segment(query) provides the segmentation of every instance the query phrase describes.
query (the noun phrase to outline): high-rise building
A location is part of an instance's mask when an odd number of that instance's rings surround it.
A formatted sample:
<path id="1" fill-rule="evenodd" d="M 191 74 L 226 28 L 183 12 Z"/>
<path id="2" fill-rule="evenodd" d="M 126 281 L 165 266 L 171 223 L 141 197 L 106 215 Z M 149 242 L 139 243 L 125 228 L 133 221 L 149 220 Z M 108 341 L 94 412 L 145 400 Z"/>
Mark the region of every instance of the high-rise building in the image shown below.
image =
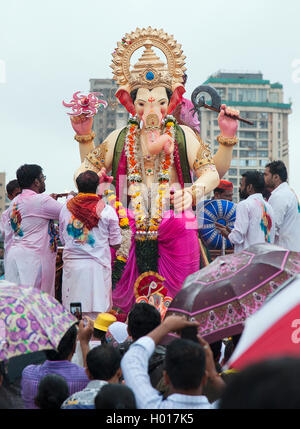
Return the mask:
<path id="1" fill-rule="evenodd" d="M 262 73 L 217 72 L 203 83 L 214 87 L 221 97 L 223 103 L 240 111 L 240 116 L 253 122 L 253 126 L 240 122 L 238 130 L 239 143 L 234 148 L 231 166 L 224 178 L 234 183 L 234 201 L 238 201 L 238 192 L 240 177 L 246 171 L 252 169 L 263 171 L 266 164 L 274 160 L 282 160 L 288 168 L 289 164 L 288 125 L 288 116 L 291 112 L 291 103 L 284 103 L 283 85 L 279 83 L 273 83 L 264 79 Z M 218 146 L 216 138 L 219 134 L 219 128 L 216 113 L 203 108 L 200 115 L 201 125 L 201 136 L 204 141 L 210 143 L 212 152 L 216 153 Z"/>
<path id="2" fill-rule="evenodd" d="M 106 109 L 99 109 L 97 115 L 95 115 L 93 123 L 93 130 L 96 135 L 94 142 L 97 147 L 112 131 L 126 126 L 129 114 L 126 109 L 122 106 L 114 95 L 117 89 L 117 86 L 114 80 L 110 79 L 90 79 L 90 92 L 99 92 L 103 95 L 98 97 L 103 99 L 109 103 Z"/>

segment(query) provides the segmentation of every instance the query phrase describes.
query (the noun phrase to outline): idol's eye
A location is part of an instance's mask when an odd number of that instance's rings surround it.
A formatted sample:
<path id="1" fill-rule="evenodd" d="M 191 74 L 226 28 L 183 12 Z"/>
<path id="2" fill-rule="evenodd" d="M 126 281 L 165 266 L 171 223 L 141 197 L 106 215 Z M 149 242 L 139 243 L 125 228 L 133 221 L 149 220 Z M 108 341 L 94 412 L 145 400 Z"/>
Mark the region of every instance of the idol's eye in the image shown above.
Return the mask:
<path id="1" fill-rule="evenodd" d="M 144 107 L 144 103 L 142 102 L 138 102 L 138 106 L 140 107 Z"/>
<path id="2" fill-rule="evenodd" d="M 161 101 L 160 104 L 162 106 L 166 105 L 166 101 Z"/>

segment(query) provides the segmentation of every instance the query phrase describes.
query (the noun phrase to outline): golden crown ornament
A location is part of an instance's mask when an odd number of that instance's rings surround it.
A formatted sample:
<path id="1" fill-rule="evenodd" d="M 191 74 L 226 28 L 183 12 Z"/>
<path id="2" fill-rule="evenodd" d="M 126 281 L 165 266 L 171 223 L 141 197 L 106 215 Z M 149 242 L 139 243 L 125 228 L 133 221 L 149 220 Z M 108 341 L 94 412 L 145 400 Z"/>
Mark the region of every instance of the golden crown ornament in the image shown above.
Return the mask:
<path id="1" fill-rule="evenodd" d="M 181 45 L 177 43 L 173 36 L 166 33 L 161 29 L 159 30 L 150 27 L 141 29 L 138 28 L 134 31 L 124 36 L 121 42 L 118 42 L 116 50 L 112 53 L 113 58 L 111 66 L 114 74 L 113 78 L 119 86 L 126 87 L 129 92 L 141 87 L 146 87 L 150 90 L 158 86 L 163 86 L 173 91 L 178 85 L 182 85 L 183 81 L 182 77 L 185 70 L 185 57 L 181 48 Z M 131 68 L 130 60 L 134 52 L 142 47 L 146 48 L 136 64 Z M 167 63 L 166 64 L 154 53 L 153 47 L 157 48 L 165 55 Z"/>

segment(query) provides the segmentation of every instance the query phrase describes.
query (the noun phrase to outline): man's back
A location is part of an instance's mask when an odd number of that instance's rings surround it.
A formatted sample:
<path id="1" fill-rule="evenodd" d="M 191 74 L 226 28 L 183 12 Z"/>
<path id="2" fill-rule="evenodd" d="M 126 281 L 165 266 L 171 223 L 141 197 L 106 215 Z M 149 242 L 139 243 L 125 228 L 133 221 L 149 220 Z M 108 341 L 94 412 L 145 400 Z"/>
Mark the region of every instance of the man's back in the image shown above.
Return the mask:
<path id="1" fill-rule="evenodd" d="M 272 243 L 274 242 L 274 234 L 275 230 L 274 219 L 274 215 L 272 207 L 265 201 L 260 193 L 256 193 L 251 195 L 246 199 L 242 201 L 237 205 L 236 212 L 236 220 L 234 226 L 234 228 L 228 237 L 234 245 L 236 253 L 254 244 L 267 242 Z"/>
<path id="2" fill-rule="evenodd" d="M 50 240 L 48 229 L 50 219 L 58 220 L 62 205 L 46 194 L 39 194 L 29 189 L 24 189 L 21 194 L 14 198 L 11 203 L 9 209 L 9 214 L 11 227 L 14 233 L 13 236 L 12 246 L 27 248 L 38 252 L 44 249 L 45 244 L 49 244 Z"/>
<path id="3" fill-rule="evenodd" d="M 274 210 L 275 226 L 275 244 L 292 251 L 300 251 L 300 217 L 298 201 L 295 193 L 292 191 L 287 182 L 283 182 L 272 192 L 268 201 Z"/>
<path id="4" fill-rule="evenodd" d="M 85 388 L 89 381 L 84 369 L 75 364 L 68 361 L 69 360 L 53 361 L 46 360 L 42 365 L 30 365 L 23 369 L 21 384 L 22 390 L 22 397 L 24 402 L 25 408 L 37 408 L 34 402 L 34 399 L 37 393 L 37 388 L 40 380 L 47 374 L 54 373 L 62 376 L 66 379 L 69 389 L 70 395 Z"/>
<path id="5" fill-rule="evenodd" d="M 60 226 L 60 236 L 64 245 L 64 259 L 96 259 L 105 265 L 110 265 L 111 260 L 109 246 L 119 244 L 121 241 L 120 231 L 118 218 L 113 208 L 107 205 L 104 208 L 102 212 L 97 226 L 89 230 L 77 219 L 71 214 L 66 205 L 64 205 L 61 211 L 59 220 Z"/>

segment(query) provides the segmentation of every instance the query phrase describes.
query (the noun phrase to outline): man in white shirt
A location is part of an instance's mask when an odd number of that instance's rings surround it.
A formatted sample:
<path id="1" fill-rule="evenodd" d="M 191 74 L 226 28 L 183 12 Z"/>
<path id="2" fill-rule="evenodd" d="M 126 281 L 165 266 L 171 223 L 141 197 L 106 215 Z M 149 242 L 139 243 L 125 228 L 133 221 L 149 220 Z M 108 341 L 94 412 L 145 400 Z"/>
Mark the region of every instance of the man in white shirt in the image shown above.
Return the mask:
<path id="1" fill-rule="evenodd" d="M 82 312 L 95 320 L 99 313 L 110 312 L 112 305 L 111 254 L 110 247 L 118 248 L 122 240 L 118 217 L 114 209 L 105 203 L 96 193 L 99 182 L 99 177 L 95 172 L 87 170 L 79 175 L 76 180 L 79 193 L 76 197 L 70 198 L 62 208 L 59 219 L 60 238 L 64 247 L 63 254 L 62 303 L 68 310 L 71 302 L 80 302 L 82 306 Z"/>
<path id="2" fill-rule="evenodd" d="M 170 393 L 166 399 L 156 389 L 152 387 L 148 373 L 148 362 L 157 344 L 170 332 L 177 332 L 188 327 L 199 327 L 198 322 L 191 322 L 179 316 L 167 316 L 161 324 L 146 336 L 142 337 L 133 343 L 122 359 L 121 367 L 125 383 L 134 392 L 138 409 L 208 409 L 215 408 L 203 393 L 204 386 L 209 381 L 213 390 L 218 392 L 218 397 L 224 387 L 223 379 L 217 374 L 213 359 L 213 355 L 208 343 L 197 335 L 198 342 L 179 338 L 172 341 L 167 347 L 165 361 L 164 381 L 169 387 Z"/>
<path id="3" fill-rule="evenodd" d="M 0 220 L 0 235 L 4 240 L 4 272 L 5 274 L 5 269 L 8 252 L 11 246 L 13 237 L 13 231 L 10 225 L 9 210 L 10 209 L 6 209 L 2 214 Z M 6 186 L 7 197 L 11 202 L 18 194 L 22 193 L 17 179 L 10 181 Z"/>
<path id="4" fill-rule="evenodd" d="M 274 161 L 266 165 L 264 176 L 266 187 L 272 192 L 268 202 L 272 207 L 274 212 L 275 226 L 275 244 L 291 251 L 300 252 L 300 209 L 298 199 L 294 191 L 290 187 L 287 182 L 287 169 L 282 161 Z"/>
<path id="5" fill-rule="evenodd" d="M 240 184 L 239 193 L 242 200 L 237 206 L 236 211 L 236 219 L 233 230 L 216 223 L 217 227 L 223 236 L 227 237 L 234 245 L 234 252 L 238 253 L 252 245 L 265 242 L 270 243 L 274 243 L 275 230 L 273 208 L 264 199 L 262 195 L 264 188 L 264 179 L 263 174 L 257 171 L 248 171 L 242 175 Z"/>

